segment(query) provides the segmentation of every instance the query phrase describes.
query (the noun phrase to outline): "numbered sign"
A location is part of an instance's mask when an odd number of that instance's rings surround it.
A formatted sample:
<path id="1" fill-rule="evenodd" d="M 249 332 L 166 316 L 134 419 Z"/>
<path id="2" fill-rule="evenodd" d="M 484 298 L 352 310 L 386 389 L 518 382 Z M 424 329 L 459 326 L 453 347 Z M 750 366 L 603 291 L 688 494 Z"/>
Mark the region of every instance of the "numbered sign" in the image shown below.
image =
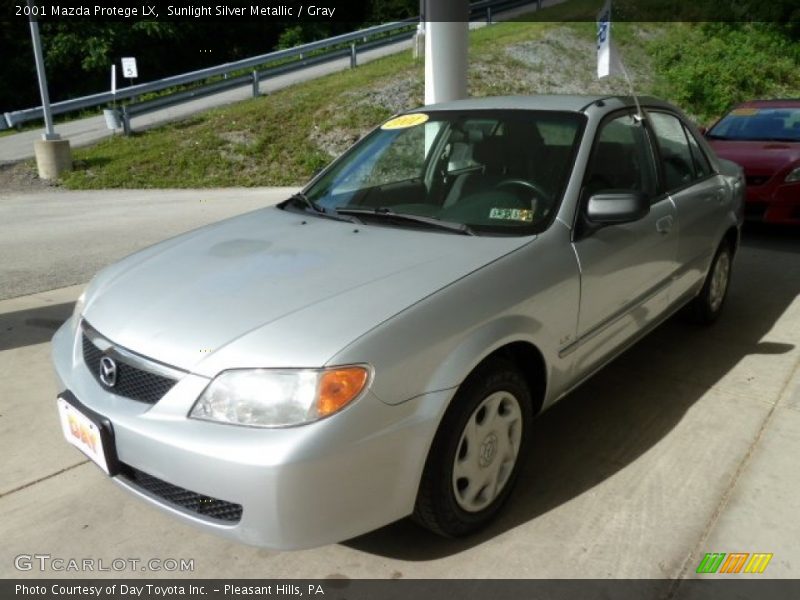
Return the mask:
<path id="1" fill-rule="evenodd" d="M 130 79 L 138 77 L 138 73 L 136 59 L 133 57 L 125 57 L 121 59 L 123 76 Z"/>

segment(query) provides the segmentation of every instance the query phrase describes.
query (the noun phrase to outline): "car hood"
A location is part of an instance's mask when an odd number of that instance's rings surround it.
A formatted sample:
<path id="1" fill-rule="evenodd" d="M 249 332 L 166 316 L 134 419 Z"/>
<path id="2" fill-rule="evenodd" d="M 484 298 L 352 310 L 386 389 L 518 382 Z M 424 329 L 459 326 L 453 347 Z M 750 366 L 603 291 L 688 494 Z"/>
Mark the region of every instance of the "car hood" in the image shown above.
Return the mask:
<path id="1" fill-rule="evenodd" d="M 733 161 L 741 165 L 747 174 L 771 175 L 787 167 L 793 163 L 800 160 L 800 143 L 775 142 L 763 141 L 737 141 L 708 139 L 709 143 L 720 157 Z"/>
<path id="2" fill-rule="evenodd" d="M 354 224 L 288 212 L 271 207 L 236 217 L 168 240 L 128 257 L 99 273 L 88 289 L 83 317 L 105 337 L 125 348 L 173 366 L 209 377 L 227 368 L 320 366 L 356 338 L 437 290 L 531 241 L 531 237 L 473 237 L 434 231 Z"/>

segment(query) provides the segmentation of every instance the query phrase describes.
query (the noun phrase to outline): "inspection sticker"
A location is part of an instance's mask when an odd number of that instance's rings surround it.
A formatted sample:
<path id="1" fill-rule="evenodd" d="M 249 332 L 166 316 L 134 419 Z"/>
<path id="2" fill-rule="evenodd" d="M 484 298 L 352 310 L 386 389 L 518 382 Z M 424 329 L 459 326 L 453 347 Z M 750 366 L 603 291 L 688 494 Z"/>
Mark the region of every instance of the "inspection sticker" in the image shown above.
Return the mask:
<path id="1" fill-rule="evenodd" d="M 737 116 L 752 116 L 758 114 L 759 110 L 757 108 L 741 107 L 743 108 L 738 108 L 731 111 L 731 114 Z"/>
<path id="2" fill-rule="evenodd" d="M 489 219 L 508 220 L 527 222 L 532 222 L 533 218 L 533 211 L 524 209 L 492 208 L 489 214 Z"/>
<path id="3" fill-rule="evenodd" d="M 381 129 L 385 130 L 400 129 L 407 128 L 422 124 L 428 121 L 429 117 L 427 114 L 421 113 L 413 113 L 411 114 L 402 115 L 391 119 L 382 125 Z"/>

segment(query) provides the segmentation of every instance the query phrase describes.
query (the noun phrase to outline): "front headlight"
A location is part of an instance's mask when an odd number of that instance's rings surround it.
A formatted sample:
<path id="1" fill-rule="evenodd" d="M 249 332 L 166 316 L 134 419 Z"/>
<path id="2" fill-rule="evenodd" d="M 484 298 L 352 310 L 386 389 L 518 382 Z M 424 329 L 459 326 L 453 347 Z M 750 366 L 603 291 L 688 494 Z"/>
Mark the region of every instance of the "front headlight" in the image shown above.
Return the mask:
<path id="1" fill-rule="evenodd" d="M 788 183 L 796 182 L 800 181 L 800 167 L 797 167 L 790 171 L 785 178 L 785 182 Z"/>
<path id="2" fill-rule="evenodd" d="M 317 420 L 338 411 L 358 397 L 367 385 L 370 371 L 364 366 L 347 366 L 327 369 L 293 369 L 289 370 L 257 369 L 248 369 L 224 371 L 213 380 L 198 399 L 189 414 L 192 418 L 238 425 L 262 427 L 282 427 L 302 424 Z"/>

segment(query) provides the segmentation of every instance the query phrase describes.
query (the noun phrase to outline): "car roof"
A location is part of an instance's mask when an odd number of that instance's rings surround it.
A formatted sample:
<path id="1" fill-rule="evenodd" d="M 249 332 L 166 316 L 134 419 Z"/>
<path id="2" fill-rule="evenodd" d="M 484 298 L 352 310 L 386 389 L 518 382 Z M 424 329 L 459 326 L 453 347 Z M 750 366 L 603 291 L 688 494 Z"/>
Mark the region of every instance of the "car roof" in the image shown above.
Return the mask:
<path id="1" fill-rule="evenodd" d="M 746 107 L 753 108 L 800 108 L 800 99 L 773 99 L 769 100 L 753 100 L 741 103 L 735 106 L 737 108 L 742 108 Z"/>
<path id="2" fill-rule="evenodd" d="M 534 96 L 509 96 L 470 98 L 425 106 L 424 111 L 467 110 L 537 110 L 583 112 L 590 106 L 600 101 L 612 108 L 619 108 L 623 106 L 635 106 L 635 99 L 631 96 L 593 95 L 536 95 Z M 648 96 L 642 96 L 637 98 L 642 105 L 655 106 L 675 109 L 669 104 L 656 98 Z"/>

